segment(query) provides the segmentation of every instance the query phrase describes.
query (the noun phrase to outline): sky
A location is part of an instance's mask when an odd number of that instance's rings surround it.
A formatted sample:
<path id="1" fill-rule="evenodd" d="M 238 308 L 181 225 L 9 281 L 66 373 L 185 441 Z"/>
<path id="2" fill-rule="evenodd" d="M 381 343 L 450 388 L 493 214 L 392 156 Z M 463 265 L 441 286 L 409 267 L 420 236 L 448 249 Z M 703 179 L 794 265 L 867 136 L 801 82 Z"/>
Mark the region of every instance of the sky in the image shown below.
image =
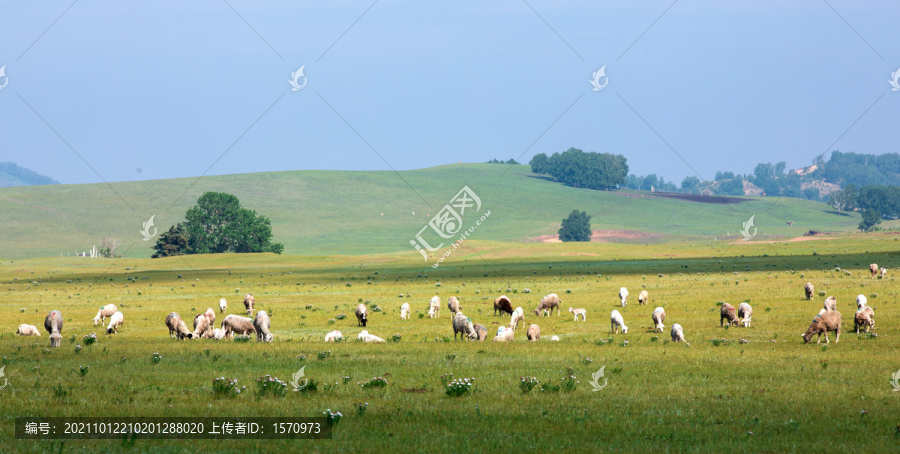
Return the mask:
<path id="1" fill-rule="evenodd" d="M 809 165 L 815 156 L 835 150 L 873 154 L 900 152 L 900 91 L 891 91 L 892 72 L 900 72 L 900 2 L 830 0 L 780 1 L 559 1 L 537 0 L 438 2 L 377 0 L 321 2 L 227 0 L 133 2 L 89 0 L 0 3 L 0 66 L 5 66 L 0 93 L 0 161 L 12 161 L 64 183 L 95 183 L 288 170 L 408 170 L 452 163 L 514 158 L 526 164 L 534 154 L 561 152 L 569 148 L 625 155 L 632 174 L 658 174 L 675 183 L 690 175 L 711 180 L 719 169 L 748 174 L 757 163 L 785 161 L 789 169 Z M 602 89 L 594 91 L 591 79 L 602 66 L 606 75 L 597 79 Z M 303 73 L 294 92 L 289 81 L 302 65 Z"/>

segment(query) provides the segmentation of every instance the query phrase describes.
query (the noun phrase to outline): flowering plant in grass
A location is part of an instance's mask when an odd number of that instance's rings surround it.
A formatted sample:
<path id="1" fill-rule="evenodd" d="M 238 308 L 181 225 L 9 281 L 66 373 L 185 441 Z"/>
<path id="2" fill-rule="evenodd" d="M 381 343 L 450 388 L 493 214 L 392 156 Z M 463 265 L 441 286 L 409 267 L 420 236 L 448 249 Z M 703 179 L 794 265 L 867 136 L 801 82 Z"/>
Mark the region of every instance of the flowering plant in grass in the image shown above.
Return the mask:
<path id="1" fill-rule="evenodd" d="M 359 417 L 362 417 L 365 413 L 368 406 L 368 405 L 367 401 L 366 403 L 357 403 L 357 412 Z"/>
<path id="2" fill-rule="evenodd" d="M 268 374 L 257 379 L 257 397 L 263 397 L 268 395 L 282 397 L 286 395 L 287 383 L 275 377 L 273 377 Z"/>
<path id="3" fill-rule="evenodd" d="M 213 390 L 215 398 L 230 397 L 234 397 L 241 393 L 246 387 L 244 386 L 239 389 L 237 385 L 238 379 L 229 379 L 225 377 L 220 377 L 213 380 Z"/>
<path id="4" fill-rule="evenodd" d="M 538 378 L 534 377 L 521 377 L 520 379 L 519 386 L 523 394 L 530 392 L 533 388 L 539 384 Z"/>
<path id="5" fill-rule="evenodd" d="M 82 349 L 81 345 L 76 345 L 74 351 L 76 354 L 81 352 L 82 350 Z"/>
<path id="6" fill-rule="evenodd" d="M 156 364 L 160 362 L 162 357 L 161 356 L 158 352 L 155 352 L 152 354 L 151 361 L 152 364 Z"/>
<path id="7" fill-rule="evenodd" d="M 474 378 L 464 378 L 462 379 L 454 379 L 445 385 L 445 391 L 448 396 L 455 397 L 461 397 L 477 390 L 477 388 L 474 384 Z"/>
<path id="8" fill-rule="evenodd" d="M 387 380 L 383 377 L 374 377 L 368 381 L 362 382 L 358 382 L 362 389 L 379 388 L 385 388 L 388 384 Z"/>
<path id="9" fill-rule="evenodd" d="M 326 423 L 332 426 L 336 425 L 341 420 L 342 416 L 341 412 L 333 412 L 329 409 L 328 409 L 322 413 L 326 419 Z"/>
<path id="10" fill-rule="evenodd" d="M 96 342 L 97 338 L 96 333 L 92 333 L 84 336 L 83 339 L 85 346 L 90 346 Z"/>
<path id="11" fill-rule="evenodd" d="M 566 392 L 570 392 L 575 391 L 578 383 L 576 380 L 577 377 L 574 374 L 574 369 L 571 367 L 567 367 L 565 375 L 561 381 L 560 385 L 562 390 Z"/>

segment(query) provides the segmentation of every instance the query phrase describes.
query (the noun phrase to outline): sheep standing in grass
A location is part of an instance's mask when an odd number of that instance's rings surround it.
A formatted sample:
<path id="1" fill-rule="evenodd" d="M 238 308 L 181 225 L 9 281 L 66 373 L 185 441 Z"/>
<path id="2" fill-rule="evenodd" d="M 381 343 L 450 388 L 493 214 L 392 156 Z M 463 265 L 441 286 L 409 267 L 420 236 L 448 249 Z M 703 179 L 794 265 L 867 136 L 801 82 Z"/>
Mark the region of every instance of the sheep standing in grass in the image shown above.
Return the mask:
<path id="1" fill-rule="evenodd" d="M 242 335 L 247 335 L 256 334 L 252 319 L 234 314 L 227 315 L 221 324 L 221 328 L 225 330 L 225 336 L 232 340 L 235 333 Z"/>
<path id="2" fill-rule="evenodd" d="M 664 328 L 665 328 L 663 323 L 666 317 L 666 313 L 663 307 L 657 307 L 650 316 L 654 324 L 656 331 L 657 329 L 660 333 L 664 332 Z"/>
<path id="3" fill-rule="evenodd" d="M 613 310 L 611 313 L 611 329 L 614 335 L 620 330 L 622 334 L 627 334 L 628 329 L 621 314 L 618 310 Z"/>
<path id="4" fill-rule="evenodd" d="M 470 318 L 466 316 L 461 312 L 457 312 L 453 318 L 452 325 L 454 333 L 454 341 L 459 333 L 461 339 L 466 340 L 476 338 L 476 333 L 473 324 Z"/>
<path id="5" fill-rule="evenodd" d="M 253 326 L 256 331 L 257 341 L 272 342 L 274 335 L 270 331 L 270 326 L 271 324 L 269 314 L 265 311 L 259 311 L 253 321 Z"/>
<path id="6" fill-rule="evenodd" d="M 367 307 L 363 304 L 359 304 L 355 310 L 355 314 L 358 321 L 358 326 L 366 327 L 367 321 Z"/>
<path id="7" fill-rule="evenodd" d="M 327 333 L 325 337 L 325 342 L 335 342 L 339 341 L 344 338 L 343 337 L 342 333 L 338 330 L 334 330 L 334 331 Z"/>
<path id="8" fill-rule="evenodd" d="M 368 343 L 384 343 L 385 340 L 375 335 L 369 334 L 367 330 L 362 330 L 358 335 L 357 339 L 363 342 Z"/>
<path id="9" fill-rule="evenodd" d="M 498 342 L 514 341 L 514 330 L 502 326 L 498 328 L 497 335 L 493 339 L 493 341 Z"/>
<path id="10" fill-rule="evenodd" d="M 50 335 L 50 347 L 60 347 L 61 343 L 61 331 L 63 327 L 63 319 L 60 311 L 56 310 L 53 310 L 46 316 L 44 326 Z"/>
<path id="11" fill-rule="evenodd" d="M 252 312 L 254 311 L 255 303 L 255 298 L 249 293 L 245 295 L 244 304 L 248 317 L 252 317 Z"/>
<path id="12" fill-rule="evenodd" d="M 214 312 L 213 308 L 208 308 L 205 313 L 204 315 L 205 315 L 209 322 L 210 327 L 216 326 L 214 324 L 216 317 L 215 310 Z"/>
<path id="13" fill-rule="evenodd" d="M 646 305 L 649 300 L 649 295 L 648 291 L 644 290 L 643 290 L 639 293 L 638 302 L 639 300 L 639 305 Z"/>
<path id="14" fill-rule="evenodd" d="M 15 334 L 22 336 L 36 336 L 40 337 L 41 335 L 37 327 L 33 325 L 25 324 L 20 324 Z"/>
<path id="15" fill-rule="evenodd" d="M 721 307 L 720 314 L 720 327 L 724 325 L 724 321 L 728 320 L 729 326 L 733 324 L 733 325 L 738 326 L 738 321 L 735 308 L 728 303 L 724 303 Z"/>
<path id="16" fill-rule="evenodd" d="M 869 265 L 869 269 L 872 277 L 874 278 L 878 273 L 879 271 L 879 266 L 876 264 L 874 263 Z"/>
<path id="17" fill-rule="evenodd" d="M 683 329 L 681 325 L 676 323 L 677 324 L 673 324 L 671 331 L 671 337 L 673 342 L 683 342 L 687 343 L 685 338 Z"/>
<path id="18" fill-rule="evenodd" d="M 881 268 L 880 273 L 882 278 L 885 278 L 888 270 L 887 268 Z"/>
<path id="19" fill-rule="evenodd" d="M 554 293 L 551 293 L 540 299 L 539 305 L 534 311 L 535 315 L 542 316 L 546 312 L 548 316 L 552 316 L 553 309 L 556 308 L 558 317 L 560 308 L 559 306 L 560 302 L 558 295 Z"/>
<path id="20" fill-rule="evenodd" d="M 586 310 L 582 308 L 575 309 L 571 307 L 570 306 L 569 311 L 571 314 L 572 312 L 574 316 L 574 320 L 577 322 L 579 314 L 582 318 L 582 322 L 586 320 Z"/>
<path id="21" fill-rule="evenodd" d="M 192 338 L 208 338 L 212 336 L 211 331 L 212 327 L 206 314 L 197 314 L 193 320 L 193 325 L 194 329 Z"/>
<path id="22" fill-rule="evenodd" d="M 839 342 L 839 338 L 841 327 L 841 314 L 837 311 L 826 311 L 815 316 L 806 333 L 800 335 L 805 343 L 809 343 L 812 335 L 818 334 L 817 343 L 820 343 L 822 333 L 824 333 L 826 338 L 826 343 L 830 343 L 828 336 L 828 331 L 834 331 L 836 334 L 836 343 Z"/>
<path id="23" fill-rule="evenodd" d="M 524 312 L 521 307 L 517 307 L 511 316 L 509 326 L 510 330 L 515 330 L 519 326 L 519 322 L 524 322 Z"/>
<path id="24" fill-rule="evenodd" d="M 742 302 L 738 308 L 738 316 L 740 320 L 740 323 L 746 327 L 750 327 L 753 310 L 751 306 L 747 302 Z"/>
<path id="25" fill-rule="evenodd" d="M 529 341 L 536 341 L 540 340 L 540 335 L 541 331 L 539 326 L 537 324 L 533 324 L 529 326 L 527 331 L 526 336 Z"/>
<path id="26" fill-rule="evenodd" d="M 440 305 L 440 300 L 439 296 L 433 296 L 429 303 L 429 314 L 431 318 L 435 318 L 439 317 Z"/>
<path id="27" fill-rule="evenodd" d="M 226 312 L 227 308 L 227 301 L 224 297 L 219 300 L 219 305 L 220 313 L 223 314 Z"/>
<path id="28" fill-rule="evenodd" d="M 400 310 L 400 318 L 403 320 L 408 320 L 409 318 L 410 307 L 409 303 L 405 303 L 401 305 Z"/>
<path id="29" fill-rule="evenodd" d="M 807 300 L 811 300 L 813 298 L 814 292 L 814 287 L 812 283 L 807 282 L 804 287 L 805 295 Z"/>
<path id="30" fill-rule="evenodd" d="M 621 307 L 626 307 L 627 303 L 627 298 L 629 294 L 627 288 L 623 287 L 621 287 L 618 295 L 621 303 Z"/>
<path id="31" fill-rule="evenodd" d="M 479 324 L 475 324 L 473 327 L 476 335 L 476 339 L 479 341 L 483 341 L 486 339 L 487 335 L 487 328 L 483 325 Z"/>
<path id="32" fill-rule="evenodd" d="M 124 314 L 120 311 L 116 311 L 110 318 L 110 322 L 107 328 L 107 334 L 117 333 L 119 328 L 123 327 L 124 321 Z"/>
<path id="33" fill-rule="evenodd" d="M 513 311 L 511 304 L 511 300 L 505 295 L 501 295 L 495 299 L 494 304 L 494 313 L 495 317 L 498 313 L 501 317 L 505 314 L 512 315 Z"/>
<path id="34" fill-rule="evenodd" d="M 451 319 L 455 317 L 455 314 L 461 310 L 458 299 L 454 296 L 449 297 L 447 302 L 448 308 L 451 313 Z"/>
<path id="35" fill-rule="evenodd" d="M 874 329 L 874 312 L 871 307 L 866 306 L 861 309 L 857 311 L 855 315 L 854 325 L 857 335 L 859 332 L 860 327 L 865 327 L 865 332 L 868 333 L 870 329 Z"/>
<path id="36" fill-rule="evenodd" d="M 186 324 L 176 312 L 172 312 L 166 316 L 165 321 L 166 325 L 168 328 L 170 337 L 176 337 L 180 340 L 189 339 L 193 339 L 193 334 L 188 329 Z"/>
<path id="37" fill-rule="evenodd" d="M 832 311 L 836 310 L 836 298 L 833 296 L 828 296 L 823 302 L 823 306 L 824 310 L 828 311 Z"/>
<path id="38" fill-rule="evenodd" d="M 113 304 L 109 304 L 100 307 L 97 314 L 93 319 L 94 326 L 104 323 L 106 318 L 112 316 L 119 309 Z"/>
<path id="39" fill-rule="evenodd" d="M 864 295 L 860 294 L 857 297 L 856 302 L 859 310 L 860 309 L 867 306 L 867 299 Z"/>

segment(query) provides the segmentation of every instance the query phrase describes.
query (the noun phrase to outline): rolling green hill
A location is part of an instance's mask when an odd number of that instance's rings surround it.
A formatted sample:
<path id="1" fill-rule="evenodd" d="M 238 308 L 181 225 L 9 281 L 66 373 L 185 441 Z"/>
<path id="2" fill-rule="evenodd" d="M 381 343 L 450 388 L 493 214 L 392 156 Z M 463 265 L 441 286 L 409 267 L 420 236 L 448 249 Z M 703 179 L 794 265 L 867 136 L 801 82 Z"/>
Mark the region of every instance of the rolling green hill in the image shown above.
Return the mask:
<path id="1" fill-rule="evenodd" d="M 118 252 L 130 257 L 150 257 L 152 241 L 142 241 L 141 224 L 155 214 L 155 227 L 161 231 L 182 220 L 184 213 L 204 191 L 222 191 L 237 195 L 244 206 L 272 219 L 274 240 L 285 244 L 285 253 L 309 255 L 360 254 L 401 251 L 415 252 L 409 242 L 465 184 L 479 196 L 483 204 L 480 214 L 490 209 L 491 215 L 470 237 L 474 240 L 525 242 L 536 236 L 556 233 L 561 219 L 575 208 L 589 212 L 595 230 L 632 230 L 654 234 L 620 239 L 640 243 L 692 239 L 707 240 L 740 239 L 738 232 L 749 217 L 755 214 L 756 240 L 780 237 L 796 237 L 810 229 L 834 232 L 854 231 L 860 216 L 836 216 L 826 204 L 787 198 L 745 198 L 741 203 L 713 204 L 654 197 L 648 193 L 609 192 L 572 188 L 534 176 L 528 167 L 491 164 L 456 164 L 411 171 L 292 171 L 102 184 L 0 188 L 0 213 L 4 219 L 0 231 L 0 257 L 17 258 L 64 255 L 84 251 L 109 236 L 123 240 Z M 466 228 L 473 221 L 467 217 L 462 220 Z"/>

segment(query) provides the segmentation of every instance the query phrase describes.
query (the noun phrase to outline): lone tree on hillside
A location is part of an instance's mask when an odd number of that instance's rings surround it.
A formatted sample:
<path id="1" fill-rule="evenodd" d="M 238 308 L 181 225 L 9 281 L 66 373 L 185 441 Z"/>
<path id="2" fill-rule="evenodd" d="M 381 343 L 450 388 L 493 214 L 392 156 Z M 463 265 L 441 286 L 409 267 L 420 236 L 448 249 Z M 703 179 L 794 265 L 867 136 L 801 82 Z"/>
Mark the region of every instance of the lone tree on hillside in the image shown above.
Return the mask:
<path id="1" fill-rule="evenodd" d="M 558 232 L 560 241 L 565 242 L 576 241 L 589 242 L 592 234 L 590 220 L 591 217 L 584 211 L 574 210 L 567 218 L 562 221 L 562 225 Z"/>
<path id="2" fill-rule="evenodd" d="M 881 223 L 881 214 L 877 211 L 873 209 L 866 209 L 862 211 L 862 219 L 858 227 L 860 230 L 867 231 L 871 230 L 872 228 Z"/>

